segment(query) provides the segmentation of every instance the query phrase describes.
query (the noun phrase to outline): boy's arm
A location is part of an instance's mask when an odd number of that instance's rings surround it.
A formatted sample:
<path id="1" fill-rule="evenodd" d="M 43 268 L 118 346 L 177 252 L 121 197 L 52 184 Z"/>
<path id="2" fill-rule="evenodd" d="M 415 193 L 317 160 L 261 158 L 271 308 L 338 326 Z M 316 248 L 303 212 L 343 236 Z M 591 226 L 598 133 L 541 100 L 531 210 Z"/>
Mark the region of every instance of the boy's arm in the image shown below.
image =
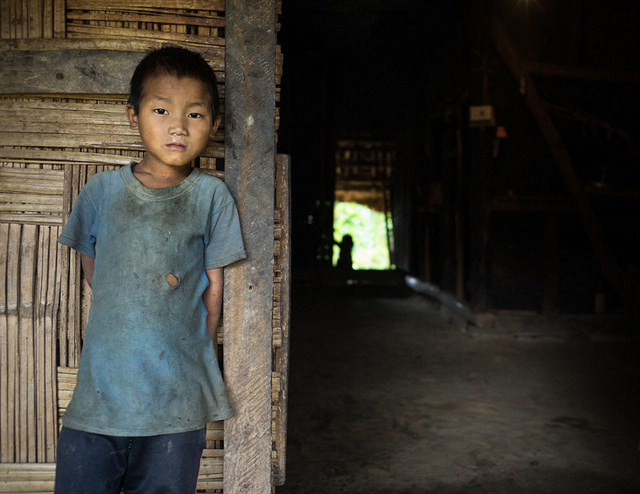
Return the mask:
<path id="1" fill-rule="evenodd" d="M 220 318 L 222 306 L 223 292 L 223 268 L 207 269 L 205 271 L 209 284 L 204 293 L 203 298 L 207 311 L 206 325 L 212 340 L 216 357 L 218 356 L 217 345 L 217 328 Z"/>
<path id="2" fill-rule="evenodd" d="M 94 270 L 94 263 L 95 259 L 85 254 L 81 254 L 81 258 L 82 268 L 89 286 L 92 287 L 92 278 Z"/>

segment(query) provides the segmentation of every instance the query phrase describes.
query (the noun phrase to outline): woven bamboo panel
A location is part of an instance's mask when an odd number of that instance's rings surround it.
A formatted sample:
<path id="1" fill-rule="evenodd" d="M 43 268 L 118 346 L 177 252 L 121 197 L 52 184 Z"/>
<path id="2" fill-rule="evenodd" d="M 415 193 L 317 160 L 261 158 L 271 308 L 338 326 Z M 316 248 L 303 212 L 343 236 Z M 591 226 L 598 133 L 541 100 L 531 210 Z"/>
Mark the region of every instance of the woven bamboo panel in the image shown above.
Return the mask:
<path id="1" fill-rule="evenodd" d="M 63 218 L 63 202 L 64 170 L 48 170 L 29 168 L 15 168 L 4 166 L 0 168 L 0 222 L 30 224 L 42 224 L 61 225 Z"/>
<path id="2" fill-rule="evenodd" d="M 64 35 L 64 0 L 1 0 L 0 5 L 0 38 L 11 39 L 34 38 L 47 38 L 60 37 Z"/>
<path id="3" fill-rule="evenodd" d="M 57 409 L 55 395 L 56 328 L 58 303 L 60 295 L 59 270 L 61 263 L 61 253 L 56 242 L 59 231 L 58 226 L 27 225 L 0 223 L 0 236 L 3 240 L 3 247 L 0 251 L 0 275 L 7 281 L 0 286 L 0 365 L 0 427 L 2 431 L 0 443 L 0 462 L 49 462 L 55 459 L 56 423 Z"/>
<path id="4" fill-rule="evenodd" d="M 224 39 L 221 35 L 221 31 L 224 27 L 224 0 L 190 0 L 178 2 L 171 1 L 157 2 L 153 0 L 136 0 L 131 2 L 124 0 L 106 0 L 98 3 L 90 0 L 66 0 L 66 30 L 68 38 L 83 37 L 94 39 L 104 37 L 134 39 L 152 38 L 170 42 L 210 45 L 224 45 Z"/>

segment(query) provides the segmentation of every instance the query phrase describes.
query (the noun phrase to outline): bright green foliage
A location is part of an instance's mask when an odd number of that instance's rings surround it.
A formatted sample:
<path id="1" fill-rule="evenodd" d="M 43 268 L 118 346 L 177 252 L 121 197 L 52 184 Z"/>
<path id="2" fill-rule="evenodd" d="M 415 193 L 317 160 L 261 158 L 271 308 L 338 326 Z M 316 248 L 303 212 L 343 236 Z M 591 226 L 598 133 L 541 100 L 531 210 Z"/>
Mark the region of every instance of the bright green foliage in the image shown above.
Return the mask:
<path id="1" fill-rule="evenodd" d="M 387 230 L 385 226 L 385 214 L 371 209 L 363 205 L 356 203 L 334 202 L 334 238 L 337 243 L 341 242 L 343 236 L 347 234 L 352 236 L 354 243 L 352 254 L 354 269 L 391 270 Z M 339 245 L 334 245 L 333 252 L 333 265 L 336 266 L 340 250 Z M 389 218 L 389 229 L 391 235 L 391 222 Z"/>

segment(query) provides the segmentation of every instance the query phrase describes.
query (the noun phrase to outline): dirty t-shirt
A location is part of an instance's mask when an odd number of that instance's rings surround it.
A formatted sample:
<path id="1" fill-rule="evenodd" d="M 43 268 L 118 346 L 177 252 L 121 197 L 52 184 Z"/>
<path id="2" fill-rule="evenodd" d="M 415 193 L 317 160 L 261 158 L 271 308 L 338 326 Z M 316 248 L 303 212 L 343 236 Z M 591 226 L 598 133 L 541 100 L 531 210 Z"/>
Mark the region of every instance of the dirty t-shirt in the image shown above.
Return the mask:
<path id="1" fill-rule="evenodd" d="M 204 427 L 207 421 L 226 419 L 233 414 L 206 325 L 206 308 L 201 297 L 208 283 L 204 269 L 219 268 L 246 257 L 235 204 L 224 183 L 195 169 L 185 180 L 174 186 L 158 189 L 146 188 L 134 177 L 131 164 L 119 170 L 96 174 L 82 190 L 58 241 L 96 259 L 91 287 L 93 296 L 76 389 L 64 418 L 64 425 L 73 429 L 118 436 L 143 436 L 190 431 Z"/>

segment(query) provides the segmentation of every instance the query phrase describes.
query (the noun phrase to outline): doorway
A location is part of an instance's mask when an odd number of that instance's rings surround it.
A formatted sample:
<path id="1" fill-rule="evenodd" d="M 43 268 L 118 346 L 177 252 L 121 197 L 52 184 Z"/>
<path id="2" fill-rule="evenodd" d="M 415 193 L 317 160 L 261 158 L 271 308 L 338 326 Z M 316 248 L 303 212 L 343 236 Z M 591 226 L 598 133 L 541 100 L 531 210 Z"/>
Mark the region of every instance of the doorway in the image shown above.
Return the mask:
<path id="1" fill-rule="evenodd" d="M 366 137 L 354 139 L 338 139 L 336 143 L 335 162 L 335 187 L 333 213 L 333 249 L 332 266 L 358 270 L 395 270 L 394 258 L 393 225 L 391 210 L 391 194 L 396 156 L 395 142 Z"/>

